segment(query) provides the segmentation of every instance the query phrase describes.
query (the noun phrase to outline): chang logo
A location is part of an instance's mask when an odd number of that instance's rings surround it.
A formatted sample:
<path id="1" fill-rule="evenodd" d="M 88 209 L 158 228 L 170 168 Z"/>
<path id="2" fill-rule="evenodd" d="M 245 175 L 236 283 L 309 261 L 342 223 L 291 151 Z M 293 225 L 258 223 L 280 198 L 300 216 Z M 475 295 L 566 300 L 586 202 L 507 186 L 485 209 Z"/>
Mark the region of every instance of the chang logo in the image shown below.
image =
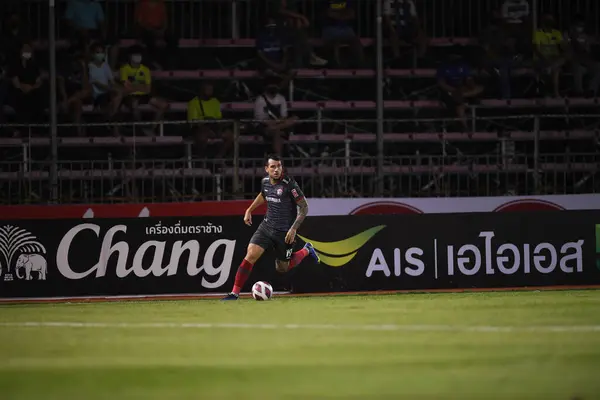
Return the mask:
<path id="1" fill-rule="evenodd" d="M 600 269 L 600 224 L 595 225 L 595 231 L 596 235 L 595 239 L 596 247 L 596 266 L 599 271 Z"/>
<path id="2" fill-rule="evenodd" d="M 0 273 L 5 281 L 14 281 L 13 272 L 18 279 L 32 280 L 35 276 L 39 280 L 46 280 L 47 271 L 46 250 L 43 244 L 37 240 L 37 237 L 27 230 L 10 225 L 0 226 L 0 254 L 4 262 L 5 271 L 0 261 Z"/>
<path id="3" fill-rule="evenodd" d="M 315 241 L 305 237 L 297 235 L 306 242 L 311 242 L 319 255 L 321 262 L 332 267 L 340 267 L 351 261 L 356 255 L 359 249 L 365 245 L 373 236 L 386 227 L 385 225 L 381 225 L 369 229 L 349 238 L 335 242 L 323 242 Z"/>

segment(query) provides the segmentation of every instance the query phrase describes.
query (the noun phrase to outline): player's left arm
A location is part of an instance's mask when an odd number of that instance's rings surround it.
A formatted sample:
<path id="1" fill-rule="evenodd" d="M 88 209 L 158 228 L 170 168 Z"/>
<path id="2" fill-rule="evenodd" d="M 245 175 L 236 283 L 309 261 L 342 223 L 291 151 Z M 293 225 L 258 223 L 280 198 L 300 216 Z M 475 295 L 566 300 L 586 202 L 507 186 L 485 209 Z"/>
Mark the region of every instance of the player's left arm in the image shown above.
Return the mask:
<path id="1" fill-rule="evenodd" d="M 292 233 L 290 240 L 293 242 L 295 238 L 295 234 L 305 219 L 308 214 L 309 207 L 306 199 L 303 193 L 295 181 L 292 181 L 290 187 L 290 195 L 295 201 L 298 208 L 297 216 L 288 234 Z"/>

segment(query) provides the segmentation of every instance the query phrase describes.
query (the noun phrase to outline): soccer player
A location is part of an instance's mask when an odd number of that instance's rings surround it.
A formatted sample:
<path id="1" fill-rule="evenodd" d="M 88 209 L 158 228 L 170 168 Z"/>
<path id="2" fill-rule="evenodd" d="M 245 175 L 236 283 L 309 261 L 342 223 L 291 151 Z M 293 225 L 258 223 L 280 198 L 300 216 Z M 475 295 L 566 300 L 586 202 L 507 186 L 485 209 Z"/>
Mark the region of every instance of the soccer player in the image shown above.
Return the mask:
<path id="1" fill-rule="evenodd" d="M 262 179 L 260 192 L 245 213 L 244 220 L 247 226 L 252 226 L 252 212 L 266 201 L 267 205 L 267 214 L 252 237 L 248 246 L 246 255 L 236 273 L 233 291 L 222 300 L 237 300 L 242 289 L 251 272 L 253 267 L 266 250 L 274 249 L 276 253 L 276 271 L 284 273 L 298 265 L 303 259 L 309 255 L 319 262 L 319 258 L 311 243 L 306 243 L 302 249 L 293 254 L 293 248 L 296 236 L 296 232 L 308 214 L 308 204 L 300 188 L 292 178 L 284 176 L 282 162 L 278 156 L 270 155 L 267 160 L 265 167 L 268 176 Z"/>

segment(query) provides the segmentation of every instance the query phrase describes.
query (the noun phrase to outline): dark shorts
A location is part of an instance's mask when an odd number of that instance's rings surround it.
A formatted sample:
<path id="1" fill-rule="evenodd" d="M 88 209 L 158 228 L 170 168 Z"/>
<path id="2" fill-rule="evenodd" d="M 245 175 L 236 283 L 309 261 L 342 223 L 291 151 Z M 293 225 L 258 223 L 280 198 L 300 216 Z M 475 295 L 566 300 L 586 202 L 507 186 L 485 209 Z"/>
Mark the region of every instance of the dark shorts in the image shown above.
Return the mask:
<path id="1" fill-rule="evenodd" d="M 464 104 L 458 101 L 457 101 L 451 93 L 446 91 L 442 89 L 440 89 L 440 100 L 449 108 L 453 109 L 462 104 Z"/>
<path id="2" fill-rule="evenodd" d="M 285 243 L 285 237 L 288 232 L 282 231 L 278 231 L 270 228 L 261 223 L 249 242 L 259 246 L 267 251 L 271 249 L 275 250 L 276 259 L 282 261 L 290 261 L 293 253 L 294 243 L 290 244 Z"/>
<path id="3" fill-rule="evenodd" d="M 328 26 L 323 29 L 323 39 L 326 41 L 345 41 L 356 38 L 355 32 L 353 28 L 349 26 Z"/>
<path id="4" fill-rule="evenodd" d="M 418 30 L 414 28 L 415 27 L 408 25 L 410 26 L 399 26 L 395 27 L 398 38 L 400 40 L 408 44 L 413 44 L 415 43 L 418 36 Z"/>
<path id="5" fill-rule="evenodd" d="M 149 103 L 153 96 L 149 94 L 146 94 L 142 95 L 129 95 L 124 98 L 124 102 L 129 103 L 127 102 L 137 101 L 140 105 L 144 105 Z"/>
<path id="6" fill-rule="evenodd" d="M 108 106 L 110 102 L 111 98 L 110 93 L 103 93 L 94 98 L 94 107 L 102 109 Z"/>

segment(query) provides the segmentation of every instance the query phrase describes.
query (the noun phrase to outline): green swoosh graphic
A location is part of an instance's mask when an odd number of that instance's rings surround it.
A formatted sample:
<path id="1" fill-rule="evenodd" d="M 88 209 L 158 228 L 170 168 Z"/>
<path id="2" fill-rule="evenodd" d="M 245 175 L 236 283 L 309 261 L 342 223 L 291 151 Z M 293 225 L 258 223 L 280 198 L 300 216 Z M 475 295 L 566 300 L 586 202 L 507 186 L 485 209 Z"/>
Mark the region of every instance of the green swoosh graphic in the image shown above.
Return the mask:
<path id="1" fill-rule="evenodd" d="M 335 257 L 328 256 L 318 252 L 321 262 L 328 265 L 332 267 L 340 267 L 348 263 L 349 262 L 356 256 L 357 252 L 354 252 L 347 256 Z"/>
<path id="2" fill-rule="evenodd" d="M 347 239 L 335 242 L 321 242 L 312 240 L 299 235 L 300 238 L 306 242 L 311 242 L 316 250 L 320 253 L 324 253 L 329 255 L 340 256 L 355 252 L 361 247 L 377 233 L 386 227 L 385 225 L 381 225 L 369 229 L 354 236 Z"/>

